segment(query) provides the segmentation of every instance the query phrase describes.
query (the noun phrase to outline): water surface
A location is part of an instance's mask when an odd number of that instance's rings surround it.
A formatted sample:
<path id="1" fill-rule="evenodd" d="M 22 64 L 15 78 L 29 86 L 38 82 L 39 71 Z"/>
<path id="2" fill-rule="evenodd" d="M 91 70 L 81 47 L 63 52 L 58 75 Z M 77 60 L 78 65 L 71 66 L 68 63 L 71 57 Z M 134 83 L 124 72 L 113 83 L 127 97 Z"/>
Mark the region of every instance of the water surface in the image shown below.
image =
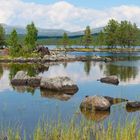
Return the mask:
<path id="1" fill-rule="evenodd" d="M 129 120 L 135 117 L 139 120 L 139 110 L 126 110 L 125 103 L 118 104 L 111 107 L 111 112 L 109 113 L 90 114 L 86 112 L 81 113 L 79 106 L 81 102 L 85 97 L 87 95 L 91 96 L 96 95 L 108 96 L 122 98 L 130 100 L 140 100 L 140 60 L 131 60 L 127 59 L 124 61 L 118 61 L 106 63 L 104 62 L 91 62 L 93 61 L 82 62 L 64 63 L 52 66 L 45 65 L 45 66 L 33 64 L 0 64 L 0 123 L 6 126 L 10 124 L 10 125 L 14 126 L 20 124 L 22 128 L 27 130 L 28 133 L 32 132 L 37 123 L 40 119 L 44 118 L 52 122 L 57 120 L 60 115 L 62 119 L 65 123 L 68 123 L 70 118 L 76 115 L 78 119 L 84 118 L 88 120 L 99 121 L 106 121 L 111 120 L 116 123 L 121 119 L 122 123 L 126 116 Z M 33 76 L 38 75 L 46 77 L 64 76 L 68 76 L 76 82 L 79 88 L 79 90 L 76 94 L 72 96 L 56 93 L 49 91 L 40 91 L 40 89 L 36 89 L 29 87 L 12 87 L 10 84 L 10 79 L 12 79 L 18 70 L 27 71 L 29 75 Z M 120 80 L 120 82 L 118 86 L 102 83 L 96 81 L 102 77 L 109 75 L 117 75 Z M 139 53 L 131 54 L 132 58 L 134 56 L 140 55 Z M 90 53 L 88 54 L 86 53 L 82 55 L 91 55 Z M 118 54 L 122 56 L 124 54 Z"/>

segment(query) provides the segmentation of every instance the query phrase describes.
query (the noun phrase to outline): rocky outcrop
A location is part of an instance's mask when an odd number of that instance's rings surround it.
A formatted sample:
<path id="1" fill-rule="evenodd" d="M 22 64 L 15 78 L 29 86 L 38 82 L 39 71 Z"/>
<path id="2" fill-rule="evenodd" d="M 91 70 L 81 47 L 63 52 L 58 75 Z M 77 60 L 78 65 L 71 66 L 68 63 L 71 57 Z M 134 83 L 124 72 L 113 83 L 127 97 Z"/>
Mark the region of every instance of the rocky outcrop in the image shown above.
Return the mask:
<path id="1" fill-rule="evenodd" d="M 127 99 L 119 98 L 115 98 L 107 96 L 102 96 L 109 101 L 111 105 L 120 103 L 128 101 Z"/>
<path id="2" fill-rule="evenodd" d="M 36 48 L 37 52 L 41 53 L 41 56 L 50 55 L 50 52 L 48 48 L 49 47 L 39 46 Z"/>
<path id="3" fill-rule="evenodd" d="M 72 94 L 78 91 L 78 88 L 76 84 L 68 77 L 56 77 L 52 78 L 42 78 L 41 80 L 40 87 L 44 89 L 52 90 L 57 91 L 64 91 L 68 94 Z"/>
<path id="4" fill-rule="evenodd" d="M 99 80 L 103 83 L 105 83 L 117 85 L 119 84 L 119 80 L 118 80 L 117 76 L 106 76 L 108 77 L 104 77 Z"/>
<path id="5" fill-rule="evenodd" d="M 27 72 L 21 71 L 19 71 L 11 81 L 11 84 L 14 86 L 24 86 L 39 87 L 43 89 L 55 91 L 59 91 L 64 93 L 62 94 L 67 94 L 72 95 L 78 91 L 78 86 L 68 77 L 57 77 L 51 78 L 37 77 L 39 76 L 35 77 L 31 77 L 27 75 Z"/>
<path id="6" fill-rule="evenodd" d="M 45 55 L 42 60 L 42 62 L 50 62 L 50 61 L 54 62 L 61 61 L 74 61 L 75 60 L 76 62 L 77 58 L 78 57 L 71 55 L 60 53 L 58 54 L 46 55 Z"/>
<path id="7" fill-rule="evenodd" d="M 140 108 L 140 102 L 138 101 L 128 101 L 126 105 L 127 108 Z"/>
<path id="8" fill-rule="evenodd" d="M 31 77 L 27 75 L 27 72 L 22 71 L 18 71 L 14 78 L 11 80 L 11 84 L 15 86 L 30 86 L 37 87 L 41 84 L 40 83 L 41 78 L 39 77 Z"/>
<path id="9" fill-rule="evenodd" d="M 86 110 L 87 112 L 87 110 L 90 111 L 109 111 L 110 109 L 111 104 L 110 103 L 108 100 L 101 96 L 89 96 L 85 98 L 80 105 L 80 107 L 82 110 Z"/>

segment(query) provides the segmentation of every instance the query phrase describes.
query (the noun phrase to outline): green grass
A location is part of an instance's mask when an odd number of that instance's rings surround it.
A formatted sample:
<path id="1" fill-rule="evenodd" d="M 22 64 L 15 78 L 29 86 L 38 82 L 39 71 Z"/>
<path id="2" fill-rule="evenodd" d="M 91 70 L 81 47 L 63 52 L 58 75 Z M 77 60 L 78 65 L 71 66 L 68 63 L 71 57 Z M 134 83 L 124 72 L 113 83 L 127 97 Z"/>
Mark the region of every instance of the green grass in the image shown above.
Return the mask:
<path id="1" fill-rule="evenodd" d="M 59 121 L 56 123 L 52 123 L 44 122 L 44 121 L 38 124 L 34 131 L 30 136 L 26 136 L 26 133 L 22 134 L 22 137 L 19 129 L 15 130 L 13 130 L 9 128 L 8 129 L 7 131 L 0 131 L 0 139 L 3 140 L 4 137 L 7 136 L 8 140 L 27 140 L 27 138 L 31 140 L 140 140 L 140 130 L 138 129 L 137 128 L 137 124 L 135 120 L 134 120 L 130 122 L 126 121 L 125 125 L 121 125 L 121 123 L 117 123 L 119 124 L 115 127 L 112 126 L 114 125 L 110 122 L 109 121 L 106 127 L 101 123 L 96 123 L 88 121 L 81 121 L 79 125 L 75 123 L 74 119 L 72 119 L 69 124 L 66 124 L 61 121 Z"/>

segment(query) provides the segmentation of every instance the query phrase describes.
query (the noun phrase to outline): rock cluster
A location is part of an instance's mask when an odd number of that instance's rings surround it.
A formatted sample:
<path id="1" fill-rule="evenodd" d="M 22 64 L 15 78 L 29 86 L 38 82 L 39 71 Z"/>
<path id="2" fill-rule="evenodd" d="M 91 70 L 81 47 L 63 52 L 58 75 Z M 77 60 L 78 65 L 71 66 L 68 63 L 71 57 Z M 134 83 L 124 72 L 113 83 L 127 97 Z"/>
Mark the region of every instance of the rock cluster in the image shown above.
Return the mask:
<path id="1" fill-rule="evenodd" d="M 14 86 L 29 86 L 38 87 L 49 90 L 59 91 L 63 91 L 68 94 L 72 94 L 77 92 L 78 90 L 78 86 L 68 77 L 56 77 L 52 78 L 36 77 L 31 77 L 27 75 L 27 72 L 21 71 L 19 71 L 11 81 L 11 84 Z"/>

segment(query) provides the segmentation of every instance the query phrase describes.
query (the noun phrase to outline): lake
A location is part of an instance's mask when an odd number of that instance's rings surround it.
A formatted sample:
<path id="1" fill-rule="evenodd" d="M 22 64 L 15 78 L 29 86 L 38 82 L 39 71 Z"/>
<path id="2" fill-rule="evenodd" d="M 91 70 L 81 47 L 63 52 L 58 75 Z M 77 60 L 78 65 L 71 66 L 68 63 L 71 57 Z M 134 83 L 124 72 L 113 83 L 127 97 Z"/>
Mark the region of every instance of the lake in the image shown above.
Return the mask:
<path id="1" fill-rule="evenodd" d="M 122 98 L 130 100 L 140 100 L 140 59 L 133 59 L 140 56 L 140 53 L 132 53 L 128 54 L 124 53 L 88 53 L 75 53 L 70 54 L 79 55 L 84 55 L 88 56 L 93 55 L 105 56 L 116 57 L 125 57 L 127 60 L 106 63 L 104 62 L 96 62 L 90 61 L 84 62 L 80 62 L 64 63 L 52 66 L 45 66 L 34 64 L 0 64 L 0 124 L 4 126 L 10 126 L 14 127 L 18 125 L 25 129 L 27 133 L 32 132 L 37 123 L 40 119 L 44 119 L 50 122 L 56 121 L 60 117 L 67 124 L 71 118 L 75 115 L 79 120 L 82 118 L 89 120 L 96 121 L 107 122 L 109 119 L 115 123 L 117 123 L 120 119 L 123 123 L 126 117 L 130 120 L 133 118 L 139 119 L 139 110 L 127 110 L 124 103 L 117 104 L 112 106 L 110 113 L 104 114 L 100 114 L 94 115 L 86 113 L 82 113 L 79 108 L 81 102 L 87 95 L 91 96 L 95 95 L 108 96 Z M 13 87 L 10 85 L 10 81 L 19 70 L 27 71 L 31 75 L 39 75 L 45 77 L 68 76 L 78 84 L 79 90 L 76 94 L 72 96 L 66 95 L 61 95 L 52 91 L 40 91 L 40 89 L 35 89 L 28 87 Z M 96 81 L 102 77 L 110 75 L 117 75 L 120 81 L 118 86 L 103 83 Z"/>

